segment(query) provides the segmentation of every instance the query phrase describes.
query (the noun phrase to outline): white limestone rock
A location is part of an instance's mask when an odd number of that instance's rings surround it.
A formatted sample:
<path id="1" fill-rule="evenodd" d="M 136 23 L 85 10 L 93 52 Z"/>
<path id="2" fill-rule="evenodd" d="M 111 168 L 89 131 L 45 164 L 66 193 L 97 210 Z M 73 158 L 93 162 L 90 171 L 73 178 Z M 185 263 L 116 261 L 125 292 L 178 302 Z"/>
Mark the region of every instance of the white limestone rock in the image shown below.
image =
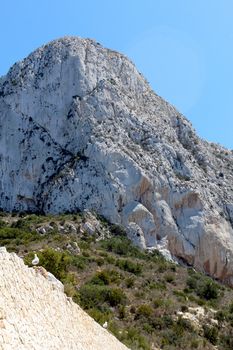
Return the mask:
<path id="1" fill-rule="evenodd" d="M 44 272 L 33 268 L 28 268 L 16 254 L 8 254 L 6 250 L 1 248 L 0 251 L 0 350 L 29 350 L 33 349 L 38 350 L 102 350 L 105 343 L 105 349 L 118 350 L 127 350 L 127 347 L 120 343 L 117 339 L 85 313 L 82 309 L 63 293 L 63 285 L 51 274 L 45 270 Z"/>
<path id="2" fill-rule="evenodd" d="M 47 280 L 52 284 L 54 288 L 60 290 L 62 292 L 64 292 L 64 286 L 52 273 L 48 272 L 47 273 Z"/>
<path id="3" fill-rule="evenodd" d="M 127 237 L 137 246 L 142 249 L 146 249 L 147 248 L 144 234 L 140 226 L 139 226 L 134 222 L 130 222 L 126 227 Z"/>
<path id="4" fill-rule="evenodd" d="M 133 64 L 122 54 L 104 48 L 93 40 L 67 37 L 52 42 L 38 49 L 22 61 L 15 64 L 6 75 L 0 79 L 0 205 L 3 210 L 38 211 L 46 213 L 56 213 L 88 209 L 93 210 L 114 223 L 122 224 L 129 229 L 128 235 L 141 247 L 151 247 L 164 237 L 168 238 L 168 247 L 171 253 L 218 279 L 233 284 L 233 187 L 233 153 L 223 147 L 199 139 L 189 122 L 172 106 L 155 94 Z"/>

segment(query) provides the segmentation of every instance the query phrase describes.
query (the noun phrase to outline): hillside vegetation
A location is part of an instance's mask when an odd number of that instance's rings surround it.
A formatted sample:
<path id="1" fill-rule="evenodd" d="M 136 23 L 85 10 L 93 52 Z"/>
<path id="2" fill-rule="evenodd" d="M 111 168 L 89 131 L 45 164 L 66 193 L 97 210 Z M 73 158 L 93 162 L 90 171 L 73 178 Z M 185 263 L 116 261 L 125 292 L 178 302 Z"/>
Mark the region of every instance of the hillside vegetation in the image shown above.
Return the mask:
<path id="1" fill-rule="evenodd" d="M 139 250 L 127 239 L 125 231 L 119 226 L 111 225 L 101 218 L 97 218 L 92 214 L 88 213 L 70 214 L 57 216 L 17 215 L 12 215 L 1 213 L 0 224 L 0 246 L 6 246 L 9 251 L 13 251 L 24 258 L 25 262 L 30 265 L 36 251 L 40 259 L 40 264 L 63 282 L 66 294 L 79 304 L 98 322 L 102 325 L 106 322 L 108 330 L 129 347 L 136 350 L 142 349 L 146 350 L 159 348 L 168 350 L 175 349 L 211 349 L 228 350 L 233 349 L 233 290 L 190 268 L 166 261 L 158 251 L 148 252 Z"/>

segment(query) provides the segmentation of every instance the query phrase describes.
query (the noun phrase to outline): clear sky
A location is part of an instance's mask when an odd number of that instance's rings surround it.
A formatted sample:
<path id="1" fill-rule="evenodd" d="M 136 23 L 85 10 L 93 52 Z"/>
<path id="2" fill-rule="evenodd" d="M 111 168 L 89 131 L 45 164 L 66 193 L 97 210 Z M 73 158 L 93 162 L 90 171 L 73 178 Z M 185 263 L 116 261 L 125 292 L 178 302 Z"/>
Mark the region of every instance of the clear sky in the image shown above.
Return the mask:
<path id="1" fill-rule="evenodd" d="M 81 0 L 0 0 L 0 11 L 1 15 L 0 28 L 1 49 L 0 62 L 0 75 L 4 75 L 13 63 L 23 58 L 36 48 L 53 39 L 66 35 L 76 35 L 95 39 L 105 46 L 122 52 L 131 58 L 150 83 L 156 92 L 178 108 L 192 123 L 200 136 L 210 141 L 217 142 L 233 150 L 233 0 Z"/>

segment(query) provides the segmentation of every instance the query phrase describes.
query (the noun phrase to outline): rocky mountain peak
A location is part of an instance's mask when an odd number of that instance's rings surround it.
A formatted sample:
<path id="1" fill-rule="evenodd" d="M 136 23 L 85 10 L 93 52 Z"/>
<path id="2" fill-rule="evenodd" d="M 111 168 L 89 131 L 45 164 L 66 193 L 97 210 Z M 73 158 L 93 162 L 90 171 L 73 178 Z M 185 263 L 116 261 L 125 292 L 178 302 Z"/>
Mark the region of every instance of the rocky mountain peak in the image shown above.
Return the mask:
<path id="1" fill-rule="evenodd" d="M 124 225 L 130 238 L 143 248 L 153 248 L 166 238 L 172 254 L 214 277 L 233 285 L 233 153 L 223 147 L 200 140 L 191 125 L 176 109 L 154 93 L 146 81 L 129 60 L 121 54 L 104 48 L 93 40 L 67 37 L 52 42 L 40 48 L 20 62 L 16 63 L 0 81 L 0 205 L 3 210 L 55 213 L 88 209 L 96 211 L 112 222 Z"/>

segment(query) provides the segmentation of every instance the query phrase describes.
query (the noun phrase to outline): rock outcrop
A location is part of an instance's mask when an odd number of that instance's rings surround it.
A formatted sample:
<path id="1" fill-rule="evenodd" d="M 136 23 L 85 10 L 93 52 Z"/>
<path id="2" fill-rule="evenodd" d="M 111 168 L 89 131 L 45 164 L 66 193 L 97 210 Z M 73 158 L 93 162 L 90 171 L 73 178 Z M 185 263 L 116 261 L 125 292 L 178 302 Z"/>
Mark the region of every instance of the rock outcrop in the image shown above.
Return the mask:
<path id="1" fill-rule="evenodd" d="M 37 270 L 27 267 L 20 258 L 13 254 L 8 254 L 4 248 L 0 248 L 0 350 L 24 350 L 28 349 L 41 350 L 73 350 L 101 350 L 104 348 L 110 350 L 126 350 L 128 349 L 106 330 L 99 325 L 90 317 L 76 304 L 61 291 L 59 286 L 53 283 Z"/>
<path id="2" fill-rule="evenodd" d="M 218 145 L 204 141 L 198 138 L 190 123 L 172 106 L 156 95 L 132 63 L 122 54 L 103 48 L 99 43 L 74 37 L 67 37 L 50 43 L 38 49 L 21 62 L 15 64 L 0 81 L 0 206 L 5 211 L 36 211 L 51 213 L 89 209 L 94 210 L 112 222 L 127 226 L 130 237 L 142 247 L 152 247 L 167 236 L 169 250 L 177 257 L 216 278 L 233 285 L 233 153 Z"/>

